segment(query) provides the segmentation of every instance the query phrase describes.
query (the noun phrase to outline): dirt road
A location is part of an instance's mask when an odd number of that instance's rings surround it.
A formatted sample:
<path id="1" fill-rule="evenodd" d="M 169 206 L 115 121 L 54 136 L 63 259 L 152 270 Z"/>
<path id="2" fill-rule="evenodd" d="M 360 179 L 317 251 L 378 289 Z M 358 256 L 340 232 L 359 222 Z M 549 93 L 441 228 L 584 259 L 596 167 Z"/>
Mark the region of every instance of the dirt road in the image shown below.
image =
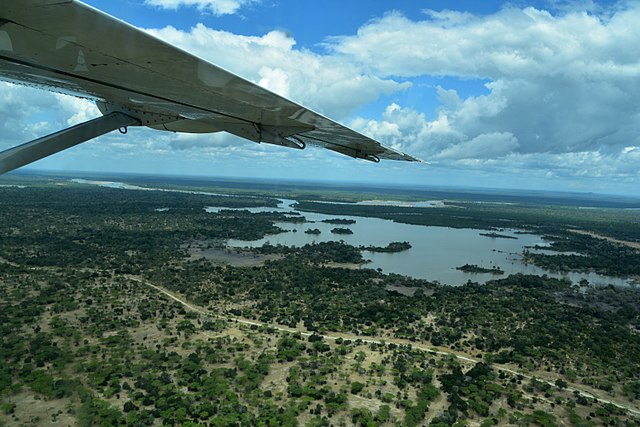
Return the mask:
<path id="1" fill-rule="evenodd" d="M 234 317 L 224 316 L 215 314 L 187 302 L 183 299 L 163 288 L 136 276 L 127 276 L 132 280 L 145 285 L 163 294 L 167 297 L 181 304 L 186 308 L 197 313 L 211 317 L 228 319 L 242 324 L 269 327 L 284 332 L 295 333 L 299 333 L 304 336 L 311 336 L 312 333 L 293 328 L 286 327 Z M 409 345 L 413 348 L 433 354 L 454 357 L 466 363 L 475 364 L 481 362 L 481 360 L 451 351 L 438 348 L 420 346 L 407 340 L 397 339 L 392 338 L 383 340 L 379 340 L 348 334 L 336 334 L 334 335 L 322 335 L 325 339 L 334 341 L 338 339 L 349 340 L 353 341 L 360 339 L 363 343 L 386 344 L 393 343 L 397 345 Z M 593 399 L 601 403 L 607 404 L 611 404 L 632 414 L 636 415 L 640 415 L 640 409 L 609 400 L 583 390 L 580 390 L 573 385 L 565 388 L 570 392 L 576 392 L 585 397 Z M 511 369 L 513 368 L 498 364 L 492 364 L 493 368 L 499 370 L 523 377 L 530 380 L 533 376 Z M 548 379 L 536 377 L 536 379 L 555 387 L 555 382 Z"/>

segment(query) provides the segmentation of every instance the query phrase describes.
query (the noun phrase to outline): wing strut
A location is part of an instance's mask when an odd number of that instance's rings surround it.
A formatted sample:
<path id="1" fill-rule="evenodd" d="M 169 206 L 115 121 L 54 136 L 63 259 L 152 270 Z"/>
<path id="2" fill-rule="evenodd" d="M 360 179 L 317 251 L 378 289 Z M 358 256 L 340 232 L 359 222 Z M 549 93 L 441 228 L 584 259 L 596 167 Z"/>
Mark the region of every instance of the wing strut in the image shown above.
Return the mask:
<path id="1" fill-rule="evenodd" d="M 111 113 L 52 134 L 0 152 L 0 175 L 43 158 L 110 132 L 114 130 L 140 124 L 139 120 L 120 112 Z"/>

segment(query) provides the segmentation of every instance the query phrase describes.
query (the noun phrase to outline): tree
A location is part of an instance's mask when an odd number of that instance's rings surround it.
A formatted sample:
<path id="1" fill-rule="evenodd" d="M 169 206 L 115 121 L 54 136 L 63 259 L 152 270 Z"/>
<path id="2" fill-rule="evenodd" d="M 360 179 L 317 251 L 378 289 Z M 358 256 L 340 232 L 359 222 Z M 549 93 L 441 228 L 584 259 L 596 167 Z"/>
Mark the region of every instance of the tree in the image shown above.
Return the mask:
<path id="1" fill-rule="evenodd" d="M 555 386 L 560 389 L 565 389 L 568 385 L 568 383 L 562 379 L 560 378 L 558 378 L 555 382 Z"/>
<path id="2" fill-rule="evenodd" d="M 365 385 L 364 384 L 357 381 L 354 381 L 351 385 L 351 393 L 353 394 L 357 394 L 362 391 Z"/>

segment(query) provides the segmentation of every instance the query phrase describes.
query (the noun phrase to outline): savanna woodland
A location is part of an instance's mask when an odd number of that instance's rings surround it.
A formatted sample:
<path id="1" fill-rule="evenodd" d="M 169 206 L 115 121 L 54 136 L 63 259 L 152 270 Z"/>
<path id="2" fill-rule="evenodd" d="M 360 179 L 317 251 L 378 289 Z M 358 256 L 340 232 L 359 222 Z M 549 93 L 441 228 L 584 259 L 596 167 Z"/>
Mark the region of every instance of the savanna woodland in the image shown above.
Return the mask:
<path id="1" fill-rule="evenodd" d="M 634 287 L 595 286 L 547 276 L 499 275 L 486 283 L 452 286 L 366 268 L 363 250 L 404 251 L 412 245 L 397 241 L 376 249 L 343 244 L 337 231 L 333 241 L 297 247 L 270 245 L 250 250 L 227 247 L 228 239 L 250 240 L 279 233 L 286 222 L 305 223 L 304 211 L 383 218 L 425 226 L 465 227 L 495 234 L 506 228 L 538 233 L 549 241 L 553 253 L 530 250 L 521 254 L 531 263 L 554 270 L 590 271 L 631 278 L 640 274 L 638 212 L 615 207 L 585 210 L 537 200 L 507 203 L 452 199 L 436 209 L 325 203 L 358 200 L 355 192 L 290 189 L 285 194 L 300 201 L 295 215 L 266 210 L 254 214 L 243 208 L 276 206 L 283 191 L 264 188 L 219 188 L 193 183 L 181 191 L 177 183 L 163 187 L 174 191 L 127 190 L 79 184 L 63 178 L 3 178 L 0 199 L 0 425 L 162 426 L 493 426 L 636 426 L 640 425 L 640 291 Z M 336 221 L 336 230 L 349 230 L 349 221 Z M 222 207 L 215 212 L 205 212 L 207 206 Z"/>

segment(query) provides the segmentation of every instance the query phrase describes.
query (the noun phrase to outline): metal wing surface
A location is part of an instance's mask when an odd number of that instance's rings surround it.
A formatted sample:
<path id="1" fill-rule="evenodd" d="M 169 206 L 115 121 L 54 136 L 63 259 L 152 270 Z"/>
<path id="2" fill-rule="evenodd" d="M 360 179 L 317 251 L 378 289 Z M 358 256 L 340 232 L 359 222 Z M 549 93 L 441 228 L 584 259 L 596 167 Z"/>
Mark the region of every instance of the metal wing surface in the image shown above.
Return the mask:
<path id="1" fill-rule="evenodd" d="M 414 157 L 384 146 L 378 142 L 221 68 L 160 40 L 137 28 L 78 1 L 70 0 L 0 0 L 0 78 L 17 83 L 35 86 L 94 100 L 103 114 L 115 120 L 93 133 L 106 133 L 108 129 L 131 125 L 142 125 L 167 131 L 203 133 L 225 131 L 256 142 L 263 142 L 303 149 L 307 145 L 317 145 L 353 157 L 376 161 L 381 159 L 419 161 Z M 53 152 L 81 142 L 74 141 Z"/>

